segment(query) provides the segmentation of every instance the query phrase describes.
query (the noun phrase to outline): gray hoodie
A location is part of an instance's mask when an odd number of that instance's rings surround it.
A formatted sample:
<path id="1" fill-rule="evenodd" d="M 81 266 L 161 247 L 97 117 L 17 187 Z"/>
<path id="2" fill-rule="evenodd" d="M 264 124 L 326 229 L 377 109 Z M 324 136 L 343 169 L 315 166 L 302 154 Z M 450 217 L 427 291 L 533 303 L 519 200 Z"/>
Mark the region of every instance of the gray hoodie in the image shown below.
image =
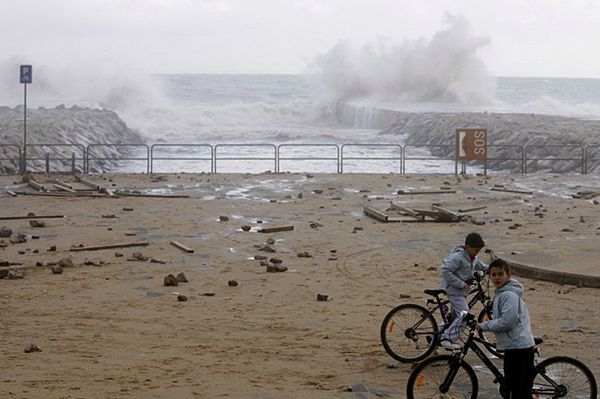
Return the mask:
<path id="1" fill-rule="evenodd" d="M 488 265 L 475 258 L 472 263 L 470 257 L 464 246 L 459 246 L 453 249 L 452 253 L 443 260 L 440 271 L 440 287 L 448 293 L 457 293 L 466 296 L 470 290 L 464 288 L 465 281 L 473 278 L 473 272 L 477 270 L 488 271 Z"/>
<path id="2" fill-rule="evenodd" d="M 497 348 L 501 350 L 514 349 L 522 349 L 529 348 L 534 346 L 534 339 L 531 330 L 530 318 L 527 306 L 522 299 L 524 288 L 516 279 L 509 279 L 505 285 L 497 290 L 493 302 L 493 319 L 480 324 L 483 331 L 491 331 L 495 333 L 497 344 Z"/>

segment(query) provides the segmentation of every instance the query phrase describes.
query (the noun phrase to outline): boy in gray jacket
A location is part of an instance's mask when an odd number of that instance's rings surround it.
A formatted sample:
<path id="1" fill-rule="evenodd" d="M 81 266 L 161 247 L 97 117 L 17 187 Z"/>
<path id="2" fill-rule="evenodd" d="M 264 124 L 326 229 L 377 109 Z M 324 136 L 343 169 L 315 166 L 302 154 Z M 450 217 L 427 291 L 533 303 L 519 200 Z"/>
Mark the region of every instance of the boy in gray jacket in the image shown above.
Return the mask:
<path id="1" fill-rule="evenodd" d="M 474 271 L 487 271 L 489 266 L 477 259 L 477 255 L 485 245 L 481 236 L 477 233 L 471 233 L 466 236 L 464 246 L 459 246 L 454 249 L 451 254 L 443 260 L 440 270 L 440 275 L 441 289 L 445 289 L 452 308 L 453 323 L 446 329 L 442 335 L 440 344 L 444 347 L 450 349 L 454 348 L 452 342 L 456 341 L 460 335 L 461 331 L 462 321 L 459 315 L 463 312 L 468 312 L 468 307 L 467 296 L 470 290 L 470 286 L 466 281 L 473 278 Z"/>
<path id="2" fill-rule="evenodd" d="M 530 318 L 527 306 L 522 298 L 524 287 L 516 280 L 511 278 L 510 268 L 507 262 L 501 259 L 496 259 L 489 266 L 490 278 L 496 288 L 496 292 L 493 302 L 493 319 L 475 326 L 478 331 L 491 331 L 495 333 L 497 349 L 504 350 L 504 362 L 505 388 L 511 399 L 532 398 L 531 394 L 534 372 L 534 340 L 531 330 Z"/>

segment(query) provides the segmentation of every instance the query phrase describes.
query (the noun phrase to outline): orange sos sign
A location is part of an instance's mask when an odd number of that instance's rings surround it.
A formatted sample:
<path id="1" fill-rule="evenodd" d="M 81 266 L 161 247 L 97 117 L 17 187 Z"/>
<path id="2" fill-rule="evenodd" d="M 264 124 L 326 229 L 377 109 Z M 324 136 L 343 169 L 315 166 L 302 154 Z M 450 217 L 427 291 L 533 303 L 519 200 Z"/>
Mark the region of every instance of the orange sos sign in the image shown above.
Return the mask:
<path id="1" fill-rule="evenodd" d="M 487 129 L 470 128 L 468 129 L 456 129 L 456 160 L 486 160 L 487 156 Z"/>

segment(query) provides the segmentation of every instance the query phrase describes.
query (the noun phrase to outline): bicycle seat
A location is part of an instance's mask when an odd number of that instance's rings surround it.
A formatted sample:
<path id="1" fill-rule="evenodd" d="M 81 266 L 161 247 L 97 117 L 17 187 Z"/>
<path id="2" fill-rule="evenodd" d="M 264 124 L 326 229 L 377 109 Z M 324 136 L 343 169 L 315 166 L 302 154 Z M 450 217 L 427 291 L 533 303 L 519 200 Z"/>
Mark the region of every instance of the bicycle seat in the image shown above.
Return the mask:
<path id="1" fill-rule="evenodd" d="M 543 343 L 543 337 L 538 336 L 534 336 L 534 343 L 535 345 L 539 345 Z"/>
<path id="2" fill-rule="evenodd" d="M 446 291 L 442 289 L 427 289 L 423 291 L 425 293 L 436 297 L 441 294 L 446 294 Z"/>

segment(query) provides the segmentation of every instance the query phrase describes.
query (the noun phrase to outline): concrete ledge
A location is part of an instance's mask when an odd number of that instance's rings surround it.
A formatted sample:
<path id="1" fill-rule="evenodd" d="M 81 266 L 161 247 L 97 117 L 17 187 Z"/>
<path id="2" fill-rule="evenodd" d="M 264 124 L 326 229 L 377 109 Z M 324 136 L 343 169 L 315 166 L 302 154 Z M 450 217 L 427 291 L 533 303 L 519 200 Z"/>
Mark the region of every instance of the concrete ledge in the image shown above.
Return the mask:
<path id="1" fill-rule="evenodd" d="M 518 263 L 505 259 L 510 264 L 512 271 L 516 273 L 519 276 L 541 280 L 554 282 L 562 284 L 567 284 L 585 287 L 600 288 L 600 277 L 578 274 L 562 272 L 544 269 L 528 265 Z"/>

